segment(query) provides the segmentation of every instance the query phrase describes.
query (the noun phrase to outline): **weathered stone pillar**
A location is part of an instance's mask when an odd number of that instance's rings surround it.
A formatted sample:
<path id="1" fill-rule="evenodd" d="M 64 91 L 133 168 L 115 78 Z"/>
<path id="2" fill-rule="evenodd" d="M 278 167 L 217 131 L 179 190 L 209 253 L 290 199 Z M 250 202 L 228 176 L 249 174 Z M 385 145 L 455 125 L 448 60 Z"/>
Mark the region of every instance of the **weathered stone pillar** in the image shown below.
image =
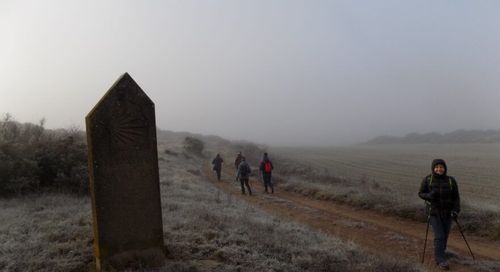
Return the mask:
<path id="1" fill-rule="evenodd" d="M 129 266 L 155 267 L 162 266 L 164 262 L 163 230 L 159 181 L 157 146 L 154 104 L 130 76 L 126 72 L 116 82 L 86 117 L 86 124 L 89 155 L 89 170 L 94 236 L 94 247 L 97 271 L 104 271 L 111 267 L 119 270 Z"/>

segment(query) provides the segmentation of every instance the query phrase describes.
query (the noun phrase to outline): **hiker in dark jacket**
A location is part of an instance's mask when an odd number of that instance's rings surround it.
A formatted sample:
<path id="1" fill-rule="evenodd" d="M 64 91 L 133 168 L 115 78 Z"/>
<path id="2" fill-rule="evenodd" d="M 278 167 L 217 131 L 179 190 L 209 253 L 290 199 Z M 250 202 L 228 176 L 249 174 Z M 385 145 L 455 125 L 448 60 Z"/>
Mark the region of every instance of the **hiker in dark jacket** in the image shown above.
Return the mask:
<path id="1" fill-rule="evenodd" d="M 245 189 L 244 184 L 248 190 L 250 196 L 252 193 L 251 189 L 249 185 L 249 177 L 251 173 L 251 169 L 244 156 L 241 156 L 241 161 L 238 167 L 238 170 L 236 179 L 240 179 L 242 194 L 245 194 Z"/>
<path id="2" fill-rule="evenodd" d="M 216 173 L 218 181 L 220 181 L 221 176 L 221 172 L 223 160 L 220 155 L 221 154 L 217 154 L 215 158 L 214 158 L 212 162 L 213 166 L 213 169 Z"/>
<path id="3" fill-rule="evenodd" d="M 274 192 L 274 188 L 272 182 L 272 172 L 274 168 L 272 163 L 270 159 L 269 158 L 267 153 L 264 153 L 263 160 L 260 162 L 259 169 L 261 171 L 265 189 L 265 192 L 268 193 L 268 187 L 270 187 L 272 195 Z"/>
<path id="4" fill-rule="evenodd" d="M 451 226 L 452 220 L 456 218 L 460 212 L 460 200 L 458 187 L 455 178 L 447 175 L 447 167 L 445 161 L 441 159 L 436 159 L 432 161 L 432 173 L 424 178 L 421 184 L 418 196 L 426 201 L 428 211 L 434 235 L 434 250 L 435 260 L 440 269 L 446 270 L 450 268 L 445 257 L 445 251 L 447 247 L 447 242 Z"/>
<path id="5" fill-rule="evenodd" d="M 234 162 L 236 170 L 238 170 L 239 165 L 242 159 L 242 154 L 240 151 L 237 155 L 237 156 L 235 160 L 235 164 Z"/>

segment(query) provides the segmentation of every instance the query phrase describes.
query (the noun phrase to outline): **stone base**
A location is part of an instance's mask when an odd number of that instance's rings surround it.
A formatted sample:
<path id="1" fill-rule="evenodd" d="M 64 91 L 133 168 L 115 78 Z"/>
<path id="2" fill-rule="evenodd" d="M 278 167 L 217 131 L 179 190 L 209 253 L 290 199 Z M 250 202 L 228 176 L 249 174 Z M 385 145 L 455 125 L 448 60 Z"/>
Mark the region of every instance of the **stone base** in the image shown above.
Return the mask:
<path id="1" fill-rule="evenodd" d="M 119 271 L 123 270 L 127 268 L 155 268 L 162 267 L 164 264 L 165 256 L 163 248 L 150 248 L 150 249 L 127 251 L 112 256 L 104 258 L 96 258 L 96 272 L 107 271 Z"/>

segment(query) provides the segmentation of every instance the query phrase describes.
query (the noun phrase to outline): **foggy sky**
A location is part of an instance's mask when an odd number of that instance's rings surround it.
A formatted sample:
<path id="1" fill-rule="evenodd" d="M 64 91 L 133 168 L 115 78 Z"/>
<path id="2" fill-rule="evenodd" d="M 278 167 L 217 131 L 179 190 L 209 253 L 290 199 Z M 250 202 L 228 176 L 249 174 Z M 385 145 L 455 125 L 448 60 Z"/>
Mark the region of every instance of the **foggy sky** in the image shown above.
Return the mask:
<path id="1" fill-rule="evenodd" d="M 500 129 L 500 2 L 494 1 L 257 1 L 21 1 L 2 0 L 0 4 L 0 114 L 11 113 L 19 122 L 36 122 L 45 116 L 49 128 L 77 126 L 84 130 L 84 117 L 122 73 L 128 72 L 156 104 L 157 125 L 163 129 L 217 135 L 230 139 L 242 139 L 274 145 L 317 145 L 355 143 L 380 135 L 404 135 L 411 132 L 448 132 L 458 129 Z"/>

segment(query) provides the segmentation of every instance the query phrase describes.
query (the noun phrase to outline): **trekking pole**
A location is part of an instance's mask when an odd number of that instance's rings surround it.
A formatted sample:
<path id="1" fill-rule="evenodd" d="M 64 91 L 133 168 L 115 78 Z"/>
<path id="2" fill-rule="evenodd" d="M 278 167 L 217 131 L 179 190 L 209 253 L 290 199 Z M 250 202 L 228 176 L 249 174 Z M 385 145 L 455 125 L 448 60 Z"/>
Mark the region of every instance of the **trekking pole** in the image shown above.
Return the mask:
<path id="1" fill-rule="evenodd" d="M 430 221 L 430 210 L 429 213 L 427 223 L 426 233 L 425 238 L 423 252 L 421 261 L 423 265 L 424 262 L 424 258 L 425 256 L 426 246 L 427 240 L 429 227 Z"/>
<path id="2" fill-rule="evenodd" d="M 461 234 L 466 244 L 473 259 L 474 261 L 475 259 L 475 258 L 469 245 L 464 235 L 460 225 L 458 222 L 457 218 L 454 218 L 455 221 L 458 227 L 459 231 Z"/>

